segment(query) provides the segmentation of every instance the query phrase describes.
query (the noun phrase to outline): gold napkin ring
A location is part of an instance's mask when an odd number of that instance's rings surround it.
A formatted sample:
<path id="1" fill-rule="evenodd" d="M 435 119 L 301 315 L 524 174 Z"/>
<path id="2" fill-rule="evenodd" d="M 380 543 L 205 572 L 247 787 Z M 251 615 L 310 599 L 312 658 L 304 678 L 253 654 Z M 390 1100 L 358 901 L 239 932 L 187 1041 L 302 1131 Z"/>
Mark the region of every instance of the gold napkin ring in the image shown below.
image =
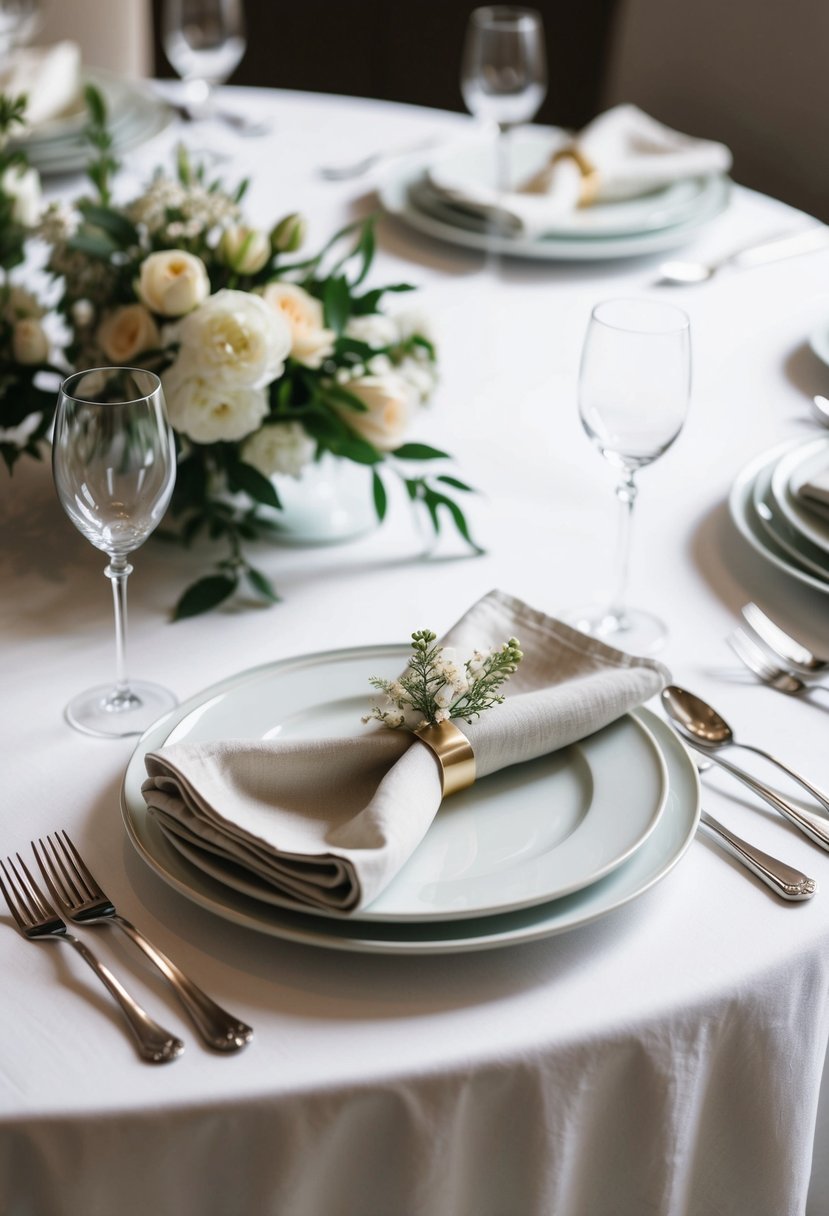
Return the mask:
<path id="1" fill-rule="evenodd" d="M 585 207 L 591 205 L 597 197 L 600 177 L 597 169 L 575 144 L 559 149 L 551 159 L 551 165 L 563 159 L 573 160 L 581 175 L 581 180 L 578 207 Z"/>
<path id="2" fill-rule="evenodd" d="M 476 772 L 474 753 L 469 741 L 462 731 L 449 720 L 436 724 L 427 724 L 414 732 L 432 751 L 436 757 L 440 768 L 442 793 L 444 798 L 473 784 L 475 780 Z"/>

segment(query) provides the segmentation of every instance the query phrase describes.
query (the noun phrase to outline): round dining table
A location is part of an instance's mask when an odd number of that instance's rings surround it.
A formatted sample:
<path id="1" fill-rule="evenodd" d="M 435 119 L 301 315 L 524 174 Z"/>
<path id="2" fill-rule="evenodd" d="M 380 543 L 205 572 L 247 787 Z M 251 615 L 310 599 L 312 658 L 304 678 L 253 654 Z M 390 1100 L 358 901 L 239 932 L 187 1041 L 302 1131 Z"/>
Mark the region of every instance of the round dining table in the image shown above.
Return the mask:
<path id="1" fill-rule="evenodd" d="M 118 909 L 222 1005 L 255 1029 L 242 1052 L 212 1052 L 199 1041 L 169 990 L 123 937 L 102 926 L 78 931 L 153 1015 L 186 1042 L 182 1056 L 161 1068 L 141 1063 L 111 1000 L 71 950 L 24 940 L 5 911 L 0 916 L 0 1209 L 10 1216 L 535 1216 L 819 1216 L 829 1212 L 829 1090 L 820 1098 L 829 1027 L 829 855 L 748 791 L 714 769 L 701 774 L 702 805 L 741 836 L 816 879 L 814 899 L 784 903 L 701 833 L 640 896 L 563 932 L 444 953 L 344 950 L 258 930 L 194 901 L 148 866 L 125 831 L 120 792 L 136 739 L 104 740 L 74 732 L 62 716 L 68 699 L 114 672 L 111 602 L 101 559 L 60 511 L 47 460 L 22 459 L 0 485 L 2 606 L 2 803 L 0 855 L 31 859 L 29 841 L 64 828 Z M 658 283 L 664 252 L 590 260 L 513 258 L 439 239 L 382 208 L 379 196 L 403 160 L 376 162 L 357 177 L 328 181 L 321 168 L 429 142 L 434 150 L 473 131 L 470 117 L 378 101 L 271 90 L 225 89 L 220 103 L 267 121 L 247 135 L 223 123 L 173 123 L 124 158 L 115 193 L 126 197 L 183 143 L 211 149 L 214 173 L 230 183 L 248 176 L 247 215 L 265 228 L 290 211 L 304 215 L 310 252 L 346 223 L 376 213 L 377 252 L 370 283 L 411 283 L 418 291 L 393 303 L 422 313 L 439 349 L 440 385 L 413 422 L 412 436 L 452 454 L 451 473 L 476 489 L 463 502 L 479 554 L 445 528 L 436 543 L 397 498 L 383 523 L 337 543 L 259 545 L 255 558 L 281 596 L 271 608 L 243 599 L 173 624 L 170 607 L 213 560 L 209 550 L 149 542 L 134 555 L 130 584 L 129 671 L 190 698 L 255 666 L 338 649 L 405 643 L 414 629 L 444 630 L 494 587 L 552 616 L 610 595 L 617 535 L 614 472 L 585 434 L 577 412 L 578 364 L 588 317 L 598 301 L 629 295 L 673 302 L 690 316 L 694 382 L 687 420 L 677 442 L 639 478 L 629 598 L 669 624 L 661 657 L 675 682 L 709 699 L 745 741 L 769 748 L 824 787 L 829 786 L 829 691 L 787 697 L 746 672 L 725 641 L 746 602 L 755 601 L 792 633 L 829 654 L 829 598 L 756 553 L 730 519 L 728 496 L 741 470 L 767 448 L 820 435 L 810 397 L 829 390 L 829 369 L 810 348 L 809 336 L 829 324 L 829 248 L 747 269 L 723 268 L 706 282 L 681 288 Z M 793 208 L 734 184 L 724 210 L 686 236 L 681 257 L 707 260 L 816 222 Z M 80 192 L 81 177 L 47 181 L 54 195 Z M 646 708 L 665 721 L 657 698 Z"/>

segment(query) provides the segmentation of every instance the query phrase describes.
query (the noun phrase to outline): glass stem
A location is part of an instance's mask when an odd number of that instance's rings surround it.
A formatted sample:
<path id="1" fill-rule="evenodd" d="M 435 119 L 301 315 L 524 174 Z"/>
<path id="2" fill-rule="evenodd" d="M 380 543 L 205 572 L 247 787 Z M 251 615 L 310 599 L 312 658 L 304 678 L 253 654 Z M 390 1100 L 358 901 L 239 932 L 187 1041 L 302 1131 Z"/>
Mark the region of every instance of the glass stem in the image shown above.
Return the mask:
<path id="1" fill-rule="evenodd" d="M 130 693 L 126 670 L 127 595 L 127 580 L 133 569 L 124 556 L 111 556 L 110 563 L 106 568 L 104 573 L 111 580 L 113 595 L 115 625 L 116 659 L 115 698 L 127 698 Z"/>
<path id="2" fill-rule="evenodd" d="M 496 187 L 499 207 L 503 206 L 505 196 L 509 193 L 511 177 L 511 160 L 510 127 L 506 124 L 499 124 L 496 142 Z"/>
<path id="3" fill-rule="evenodd" d="M 615 490 L 620 505 L 619 516 L 619 524 L 616 553 L 615 587 L 609 609 L 609 615 L 622 625 L 625 621 L 631 545 L 633 510 L 638 491 L 634 478 L 634 471 L 629 469 L 624 474 Z"/>

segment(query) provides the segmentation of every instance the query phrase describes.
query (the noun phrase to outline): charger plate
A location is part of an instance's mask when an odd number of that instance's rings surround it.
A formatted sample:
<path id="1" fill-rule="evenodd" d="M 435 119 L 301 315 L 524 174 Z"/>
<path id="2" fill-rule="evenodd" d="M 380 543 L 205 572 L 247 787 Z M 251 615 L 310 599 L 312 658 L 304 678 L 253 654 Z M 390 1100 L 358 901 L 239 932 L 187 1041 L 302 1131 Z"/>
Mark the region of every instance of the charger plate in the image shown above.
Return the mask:
<path id="1" fill-rule="evenodd" d="M 621 742 L 627 757 L 626 773 L 616 792 L 621 796 L 636 764 L 631 755 L 644 759 L 655 754 L 665 782 L 665 798 L 642 840 L 612 870 L 574 894 L 516 912 L 508 891 L 511 862 L 487 853 L 483 825 L 500 799 L 494 791 L 489 812 L 485 798 L 474 813 L 460 806 L 461 794 L 448 803 L 408 864 L 384 895 L 392 912 L 384 914 L 378 902 L 360 918 L 321 916 L 290 911 L 228 884 L 180 854 L 147 813 L 140 793 L 145 752 L 175 737 L 179 722 L 189 735 L 200 712 L 209 719 L 211 713 L 239 679 L 264 691 L 275 678 L 293 698 L 310 671 L 325 670 L 329 690 L 332 664 L 339 665 L 348 695 L 335 697 L 328 723 L 321 722 L 313 704 L 309 713 L 275 692 L 272 705 L 273 737 L 336 727 L 346 710 L 352 722 L 357 719 L 366 697 L 360 690 L 370 661 L 370 672 L 398 671 L 409 652 L 400 646 L 313 656 L 245 673 L 168 714 L 142 738 L 128 768 L 122 792 L 122 806 L 128 835 L 144 860 L 178 891 L 221 916 L 267 933 L 297 941 L 343 949 L 400 953 L 426 953 L 485 948 L 548 935 L 590 920 L 636 896 L 665 874 L 679 858 L 696 826 L 698 795 L 695 770 L 662 722 L 643 711 L 628 716 L 599 736 L 631 741 L 633 753 Z M 531 863 L 528 855 L 539 846 L 543 865 L 547 854 L 556 851 L 543 823 L 536 822 L 536 840 L 528 841 L 518 830 L 522 814 L 513 810 L 528 789 L 549 793 L 558 786 L 578 800 L 565 803 L 563 816 L 548 798 L 547 814 L 565 834 L 558 847 L 565 847 L 570 836 L 589 831 L 590 811 L 578 812 L 584 797 L 586 743 L 559 753 L 559 770 L 529 775 L 526 784 L 519 779 L 529 765 L 514 768 L 497 818 L 515 815 L 513 837 L 516 857 L 511 860 L 523 873 Z M 438 921 L 416 908 L 411 916 L 397 916 L 413 890 L 464 885 L 480 863 L 491 868 L 487 883 L 499 912 L 455 910 Z M 667 810 L 672 807 L 671 824 L 662 829 Z M 469 795 L 484 789 L 490 778 L 480 783 Z"/>
<path id="2" fill-rule="evenodd" d="M 771 478 L 771 493 L 780 510 L 791 526 L 829 558 L 829 523 L 803 505 L 797 497 L 797 489 L 816 472 L 825 468 L 829 457 L 829 437 L 821 437 L 804 443 L 800 442 L 777 462 Z"/>

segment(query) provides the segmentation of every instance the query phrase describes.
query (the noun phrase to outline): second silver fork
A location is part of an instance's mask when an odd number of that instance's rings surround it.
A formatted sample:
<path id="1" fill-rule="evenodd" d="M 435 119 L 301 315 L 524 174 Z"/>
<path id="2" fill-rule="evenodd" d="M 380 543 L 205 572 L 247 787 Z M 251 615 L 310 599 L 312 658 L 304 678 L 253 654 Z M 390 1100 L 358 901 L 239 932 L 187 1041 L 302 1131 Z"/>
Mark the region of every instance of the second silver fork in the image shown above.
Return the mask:
<path id="1" fill-rule="evenodd" d="M 802 677 L 780 663 L 775 663 L 764 649 L 744 630 L 738 627 L 727 637 L 727 642 L 740 660 L 760 681 L 782 692 L 792 695 L 828 687 L 826 685 L 812 681 L 807 683 Z"/>
<path id="2" fill-rule="evenodd" d="M 216 1050 L 227 1052 L 237 1051 L 249 1042 L 253 1033 L 252 1028 L 219 1006 L 125 918 L 119 914 L 91 873 L 65 831 L 31 843 L 38 864 L 51 893 L 69 919 L 76 923 L 102 922 L 118 926 L 144 953 L 167 980 L 196 1029 L 207 1044 Z"/>

